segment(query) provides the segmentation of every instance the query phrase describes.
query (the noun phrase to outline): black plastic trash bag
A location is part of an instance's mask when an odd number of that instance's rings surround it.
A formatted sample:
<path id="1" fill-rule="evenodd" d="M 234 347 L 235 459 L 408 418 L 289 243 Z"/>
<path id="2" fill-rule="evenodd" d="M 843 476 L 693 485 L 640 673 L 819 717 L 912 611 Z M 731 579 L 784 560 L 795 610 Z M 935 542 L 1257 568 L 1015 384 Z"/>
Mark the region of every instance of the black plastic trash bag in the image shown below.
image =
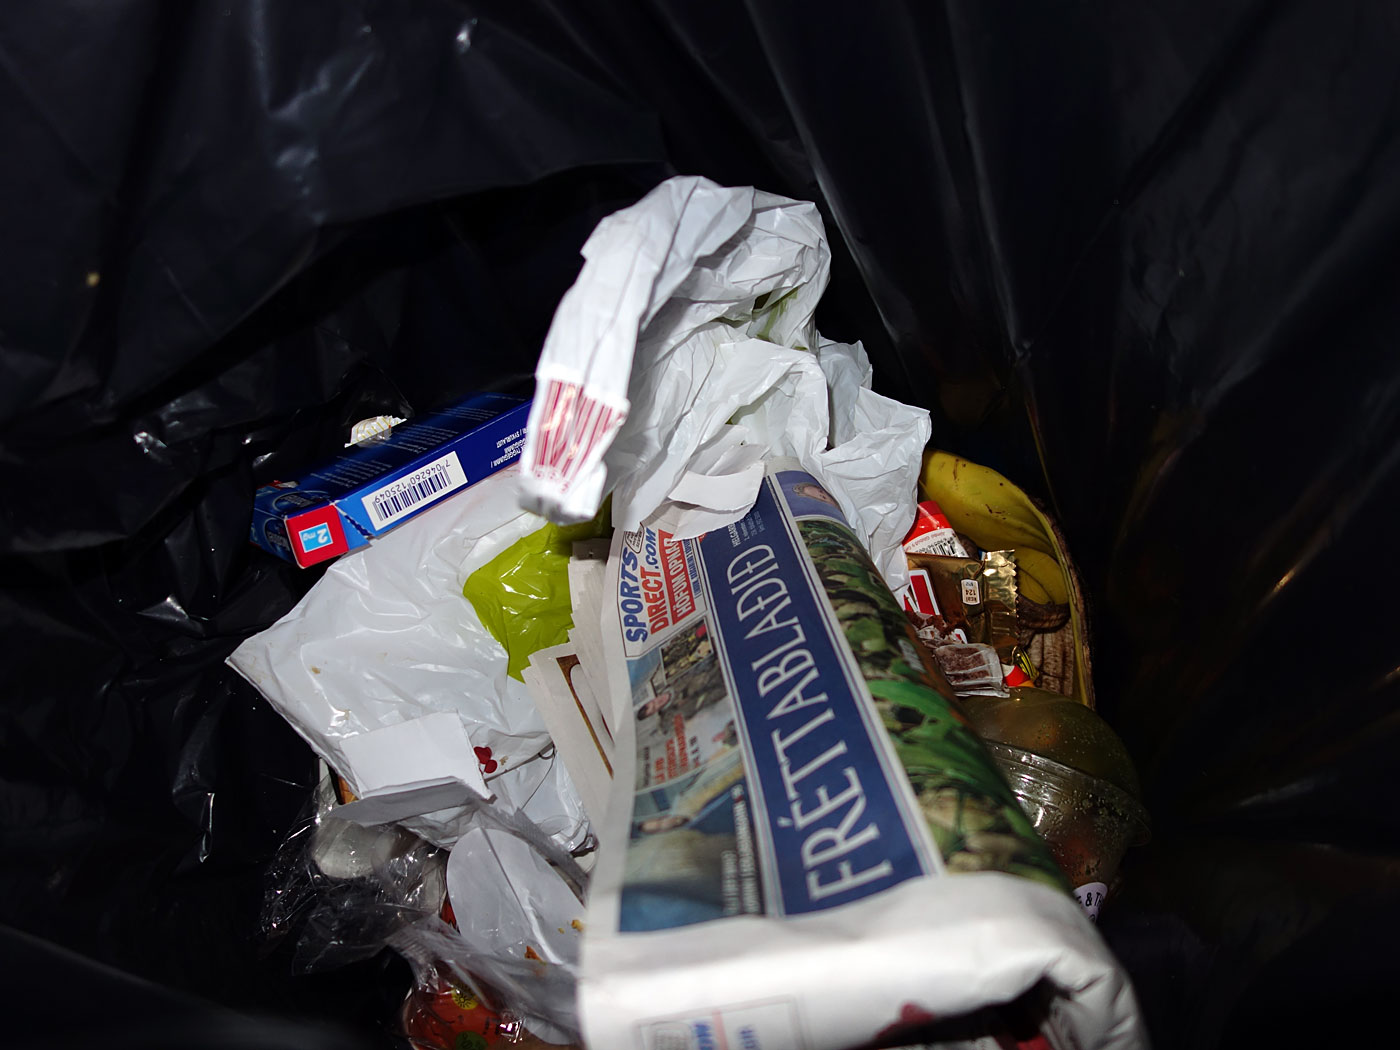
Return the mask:
<path id="1" fill-rule="evenodd" d="M 1098 706 L 1129 742 L 1144 776 L 1155 841 L 1129 858 L 1123 895 L 1104 911 L 1104 932 L 1132 972 L 1158 1046 L 1295 1045 L 1319 1030 L 1340 1041 L 1385 1003 L 1391 969 L 1371 957 L 1400 924 L 1399 823 L 1387 807 L 1400 657 L 1386 610 L 1400 573 L 1390 547 L 1400 443 L 1400 238 L 1400 123 L 1395 119 L 1400 22 L 1386 5 L 1191 3 L 1176 5 L 835 4 L 787 0 L 571 5 L 536 2 L 10 2 L 0 12 L 0 230 L 0 600 L 9 688 L 0 712 L 0 922 L 16 929 L 7 952 L 41 970 L 54 946 L 245 1011 L 332 1019 L 388 1041 L 397 968 L 386 958 L 326 980 L 286 980 L 286 959 L 261 956 L 253 935 L 262 869 L 310 793 L 314 761 L 293 733 L 221 664 L 240 639 L 280 617 L 314 579 L 246 546 L 252 486 L 335 446 L 357 418 L 428 409 L 471 388 L 521 385 L 593 223 L 677 171 L 818 201 L 836 254 L 820 327 L 833 338 L 865 340 L 882 391 L 931 408 L 937 443 L 997 468 L 1051 503 L 1084 573 L 1094 618 Z M 71 1001 L 58 978 L 10 990 L 21 1013 Z"/>

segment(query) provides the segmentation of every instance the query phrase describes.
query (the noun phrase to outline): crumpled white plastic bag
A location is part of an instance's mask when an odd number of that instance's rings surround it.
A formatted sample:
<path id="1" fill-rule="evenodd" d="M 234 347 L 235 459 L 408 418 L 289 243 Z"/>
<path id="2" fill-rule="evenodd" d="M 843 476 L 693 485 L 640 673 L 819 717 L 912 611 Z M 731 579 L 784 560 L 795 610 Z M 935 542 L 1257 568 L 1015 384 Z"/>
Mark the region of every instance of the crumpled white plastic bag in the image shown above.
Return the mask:
<path id="1" fill-rule="evenodd" d="M 931 431 L 928 412 L 884 398 L 870 390 L 870 365 L 861 347 L 823 341 L 815 329 L 814 311 L 829 277 L 830 253 L 816 206 L 747 188 L 725 188 L 699 177 L 677 177 L 661 184 L 639 203 L 604 219 L 584 247 L 585 266 L 558 308 L 537 369 L 537 390 L 522 456 L 525 505 L 563 523 L 590 519 L 610 490 L 614 525 L 631 530 L 647 520 L 663 520 L 683 538 L 741 519 L 756 499 L 764 458 L 791 456 L 827 484 L 893 588 L 908 581 L 900 542 L 913 520 L 920 458 Z"/>
<path id="2" fill-rule="evenodd" d="M 362 797 L 382 796 L 425 780 L 456 779 L 458 803 L 433 812 L 408 812 L 401 823 L 431 841 L 448 847 L 475 822 L 474 810 L 485 804 L 520 813 L 564 851 L 576 847 L 587 834 L 586 817 L 561 761 L 553 759 L 549 736 L 525 684 L 507 675 L 507 653 L 479 619 L 461 590 L 469 574 L 545 522 L 519 508 L 518 469 L 513 467 L 481 481 L 360 550 L 338 559 L 287 617 L 242 644 L 228 659 Z M 473 748 L 488 747 L 502 771 L 485 782 L 495 801 L 488 803 L 473 788 L 481 782 Z M 438 795 L 453 795 L 453 784 L 437 784 Z M 413 792 L 398 808 L 413 810 Z"/>
<path id="3" fill-rule="evenodd" d="M 571 985 L 576 977 L 582 873 L 568 855 L 589 833 L 584 808 L 525 685 L 507 674 L 508 654 L 481 622 L 462 588 L 470 574 L 546 522 L 521 510 L 517 466 L 485 479 L 337 562 L 288 615 L 238 648 L 229 660 L 363 798 L 336 809 L 337 818 L 394 821 L 439 845 L 452 847 L 445 874 L 460 929 L 454 931 L 433 918 L 399 931 L 389 940 L 400 952 L 464 970 L 491 983 L 542 1037 L 567 1042 L 577 1027 Z M 501 770 L 483 780 L 474 747 L 489 747 Z M 423 813 L 427 799 L 453 798 L 448 807 Z M 542 961 L 532 962 L 523 954 L 528 947 Z M 548 963 L 548 980 L 535 972 Z"/>

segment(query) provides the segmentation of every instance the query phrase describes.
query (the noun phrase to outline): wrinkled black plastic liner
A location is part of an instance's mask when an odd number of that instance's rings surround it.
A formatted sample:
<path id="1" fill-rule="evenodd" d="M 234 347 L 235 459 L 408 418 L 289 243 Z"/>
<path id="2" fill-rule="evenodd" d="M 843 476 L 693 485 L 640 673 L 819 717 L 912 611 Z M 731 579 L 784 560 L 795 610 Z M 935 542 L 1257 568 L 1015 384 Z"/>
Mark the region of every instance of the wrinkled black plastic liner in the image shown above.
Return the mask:
<path id="1" fill-rule="evenodd" d="M 390 959 L 296 981 L 252 939 L 262 868 L 305 801 L 315 764 L 298 738 L 221 663 L 237 641 L 279 617 L 315 579 L 246 546 L 251 488 L 338 445 L 347 425 L 368 415 L 426 410 L 472 388 L 527 388 L 542 337 L 593 224 L 675 172 L 819 201 L 836 255 L 819 322 L 827 336 L 866 341 L 882 392 L 930 407 L 939 444 L 999 468 L 1051 505 L 1070 537 L 1092 602 L 1099 703 L 1140 762 L 1157 838 L 1127 862 L 1124 894 L 1104 908 L 1104 930 L 1134 975 L 1158 1046 L 1293 1045 L 1314 1028 L 1355 1031 L 1387 1000 L 1393 966 L 1363 961 L 1397 931 L 1399 817 L 1387 794 L 1399 736 L 1400 650 L 1389 609 L 1400 575 L 1393 549 L 1400 439 L 1400 233 L 1399 22 L 1387 6 L 1190 2 L 1183 5 L 757 2 L 668 3 L 224 2 L 14 0 L 0 8 L 0 582 L 7 690 L 0 706 L 0 915 L 16 965 L 42 975 L 67 948 L 138 978 L 257 1014 L 336 1019 L 378 1041 L 405 975 Z M 67 1011 L 61 980 L 10 986 L 13 1012 Z M 276 1046 L 285 1033 L 239 1028 L 244 1045 Z"/>

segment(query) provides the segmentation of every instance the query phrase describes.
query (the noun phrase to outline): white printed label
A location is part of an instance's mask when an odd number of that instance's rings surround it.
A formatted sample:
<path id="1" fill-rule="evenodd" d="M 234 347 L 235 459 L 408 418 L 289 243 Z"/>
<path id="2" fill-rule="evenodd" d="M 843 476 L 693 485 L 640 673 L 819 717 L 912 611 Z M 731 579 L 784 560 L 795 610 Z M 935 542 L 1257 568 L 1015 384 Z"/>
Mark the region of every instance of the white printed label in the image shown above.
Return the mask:
<path id="1" fill-rule="evenodd" d="M 451 452 L 410 474 L 378 489 L 362 498 L 362 503 L 375 529 L 382 530 L 405 516 L 467 484 L 467 480 L 456 452 Z"/>
<path id="2" fill-rule="evenodd" d="M 1096 921 L 1099 913 L 1101 904 L 1108 888 L 1106 884 L 1099 882 L 1090 882 L 1074 889 L 1073 893 L 1085 910 L 1091 920 Z"/>
<path id="3" fill-rule="evenodd" d="M 967 558 L 968 554 L 952 529 L 936 529 L 919 536 L 905 544 L 904 548 L 907 553 L 920 553 L 948 557 Z"/>
<path id="4" fill-rule="evenodd" d="M 975 579 L 966 579 L 961 581 L 962 593 L 962 598 L 964 605 L 977 605 L 981 603 L 980 582 Z"/>

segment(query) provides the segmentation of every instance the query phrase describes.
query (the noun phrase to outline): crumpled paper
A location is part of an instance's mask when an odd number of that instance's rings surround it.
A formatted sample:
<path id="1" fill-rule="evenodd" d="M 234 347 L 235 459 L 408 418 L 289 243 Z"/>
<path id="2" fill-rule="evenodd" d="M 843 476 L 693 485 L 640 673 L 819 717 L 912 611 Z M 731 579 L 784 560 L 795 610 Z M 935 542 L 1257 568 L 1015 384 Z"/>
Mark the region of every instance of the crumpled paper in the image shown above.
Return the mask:
<path id="1" fill-rule="evenodd" d="M 614 523 L 625 529 L 663 520 L 681 539 L 732 523 L 752 508 L 766 458 L 792 457 L 825 482 L 894 589 L 908 581 L 900 542 L 913 520 L 919 462 L 932 430 L 927 411 L 882 397 L 870 390 L 871 368 L 862 347 L 824 341 L 815 329 L 814 312 L 829 277 L 830 253 L 816 206 L 748 188 L 725 188 L 699 177 L 676 177 L 661 184 L 639 203 L 604 219 L 584 247 L 585 266 L 558 308 L 537 369 L 537 388 L 523 452 L 524 505 L 561 523 L 588 519 L 611 490 Z"/>

